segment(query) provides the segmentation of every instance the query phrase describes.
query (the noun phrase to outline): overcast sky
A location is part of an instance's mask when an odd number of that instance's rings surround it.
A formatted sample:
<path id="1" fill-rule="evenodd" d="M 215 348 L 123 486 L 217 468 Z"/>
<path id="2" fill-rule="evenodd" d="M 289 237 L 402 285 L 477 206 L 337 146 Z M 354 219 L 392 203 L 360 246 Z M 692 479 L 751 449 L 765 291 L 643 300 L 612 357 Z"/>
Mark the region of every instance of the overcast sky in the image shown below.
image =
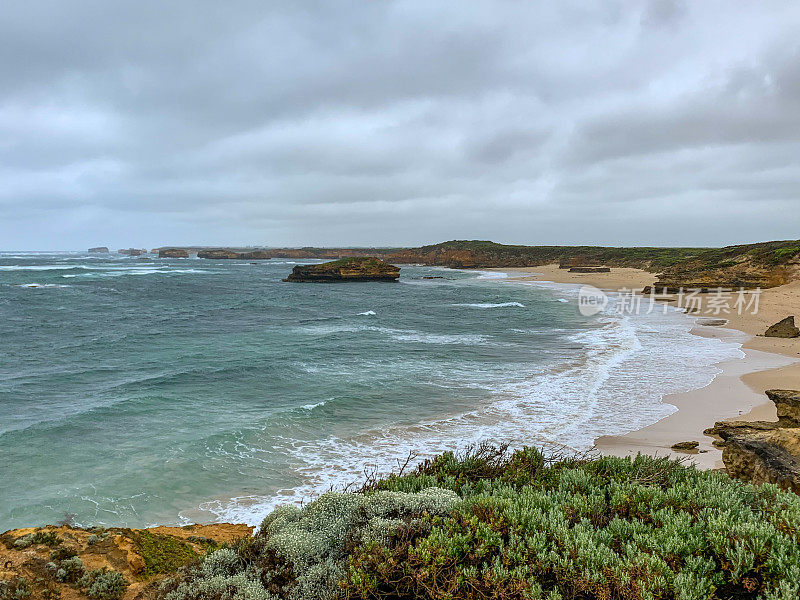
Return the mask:
<path id="1" fill-rule="evenodd" d="M 0 249 L 81 249 L 94 245 L 150 247 L 169 244 L 260 245 L 415 245 L 453 239 L 482 239 L 527 244 L 707 245 L 800 237 L 800 2 L 630 0 L 604 2 L 319 0 L 181 1 L 35 0 L 4 3 L 0 22 Z"/>

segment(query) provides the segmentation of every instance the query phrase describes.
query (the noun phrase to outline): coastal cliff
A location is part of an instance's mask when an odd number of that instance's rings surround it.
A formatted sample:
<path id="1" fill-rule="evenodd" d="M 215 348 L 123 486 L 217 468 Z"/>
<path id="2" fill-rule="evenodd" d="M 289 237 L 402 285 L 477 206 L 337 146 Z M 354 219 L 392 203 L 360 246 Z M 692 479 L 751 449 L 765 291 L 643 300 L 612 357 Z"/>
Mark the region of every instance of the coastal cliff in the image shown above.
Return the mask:
<path id="1" fill-rule="evenodd" d="M 284 281 L 293 282 L 333 282 L 356 281 L 362 282 L 371 281 L 396 281 L 399 277 L 400 268 L 373 257 L 352 257 L 315 265 L 296 265 L 292 272 Z"/>
<path id="2" fill-rule="evenodd" d="M 719 436 L 722 440 L 723 453 L 722 458 L 729 476 L 755 483 L 773 483 L 784 489 L 800 493 L 800 390 L 766 390 L 767 397 L 776 405 L 778 418 L 776 422 L 756 421 L 740 421 L 718 422 L 711 428 L 706 430 L 706 434 Z"/>
<path id="3" fill-rule="evenodd" d="M 156 592 L 158 583 L 166 576 L 221 546 L 250 535 L 253 528 L 246 525 L 221 523 L 210 525 L 193 525 L 182 527 L 157 527 L 145 529 L 111 528 L 96 527 L 85 529 L 65 525 L 12 530 L 0 535 L 0 598 L 11 600 L 84 600 L 88 597 L 93 600 L 130 600 L 152 597 Z"/>
<path id="4" fill-rule="evenodd" d="M 717 288 L 769 288 L 800 279 L 800 241 L 775 241 L 718 248 L 562 246 L 542 246 L 508 245 L 479 240 L 454 240 L 415 248 L 223 248 L 193 247 L 160 249 L 159 253 L 165 250 L 197 253 L 200 258 L 220 260 L 260 260 L 274 258 L 303 259 L 338 259 L 352 257 L 375 257 L 392 263 L 429 265 L 463 269 L 535 267 L 550 264 L 558 264 L 563 268 L 575 268 L 576 272 L 589 267 L 636 268 L 658 275 L 656 287 L 673 292 L 682 287 L 708 291 Z"/>
<path id="5" fill-rule="evenodd" d="M 388 255 L 386 259 L 396 263 L 434 265 L 454 268 L 533 267 L 557 263 L 564 268 L 584 268 L 588 265 L 620 268 L 625 267 L 642 269 L 658 275 L 656 289 L 666 288 L 673 292 L 680 288 L 696 288 L 707 291 L 717 288 L 766 288 L 778 286 L 800 278 L 800 241 L 777 241 L 716 248 L 685 248 L 566 246 L 514 246 L 474 240 L 455 240 L 438 244 L 399 251 Z"/>

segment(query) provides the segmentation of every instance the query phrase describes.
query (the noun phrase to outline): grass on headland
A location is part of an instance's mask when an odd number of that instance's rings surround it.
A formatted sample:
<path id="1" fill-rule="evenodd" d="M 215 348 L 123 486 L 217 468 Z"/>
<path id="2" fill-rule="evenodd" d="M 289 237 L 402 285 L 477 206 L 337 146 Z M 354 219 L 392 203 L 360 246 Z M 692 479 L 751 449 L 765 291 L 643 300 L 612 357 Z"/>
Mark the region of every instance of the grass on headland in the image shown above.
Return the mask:
<path id="1" fill-rule="evenodd" d="M 460 457 L 447 452 L 410 472 L 368 482 L 358 493 L 328 493 L 304 507 L 282 506 L 266 518 L 257 534 L 233 547 L 213 552 L 164 583 L 159 593 L 164 600 L 311 600 L 339 598 L 464 600 L 475 598 L 568 600 L 692 600 L 733 599 L 796 600 L 800 584 L 800 497 L 768 485 L 756 487 L 715 472 L 703 472 L 663 458 L 548 458 L 531 447 L 512 453 L 484 445 Z"/>

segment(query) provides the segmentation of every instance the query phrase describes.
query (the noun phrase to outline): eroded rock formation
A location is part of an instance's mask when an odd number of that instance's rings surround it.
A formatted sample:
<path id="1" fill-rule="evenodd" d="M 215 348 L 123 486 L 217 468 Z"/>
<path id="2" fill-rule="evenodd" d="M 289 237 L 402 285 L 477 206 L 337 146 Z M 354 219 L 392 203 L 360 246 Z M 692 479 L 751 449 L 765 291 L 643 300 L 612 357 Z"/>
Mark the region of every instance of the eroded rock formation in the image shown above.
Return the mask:
<path id="1" fill-rule="evenodd" d="M 714 427 L 706 430 L 706 434 L 719 436 L 723 441 L 723 461 L 730 476 L 756 483 L 773 483 L 784 489 L 800 493 L 800 390 L 769 390 L 765 393 L 776 405 L 778 418 L 776 422 L 757 421 L 753 422 L 741 421 L 717 422 Z"/>
<path id="2" fill-rule="evenodd" d="M 211 259 L 252 260 L 266 260 L 272 258 L 271 253 L 261 250 L 245 252 L 241 252 L 225 249 L 213 249 L 211 250 L 203 250 L 198 252 L 198 258 Z"/>
<path id="3" fill-rule="evenodd" d="M 789 316 L 768 328 L 765 333 L 765 337 L 791 338 L 800 337 L 800 330 L 795 325 L 794 316 Z"/>
<path id="4" fill-rule="evenodd" d="M 400 268 L 373 257 L 352 257 L 315 265 L 301 265 L 295 266 L 292 272 L 284 281 L 297 282 L 329 282 L 352 281 L 396 281 L 399 276 Z"/>
<path id="5" fill-rule="evenodd" d="M 158 251 L 159 258 L 188 258 L 189 254 L 187 250 L 179 248 L 165 248 Z"/>

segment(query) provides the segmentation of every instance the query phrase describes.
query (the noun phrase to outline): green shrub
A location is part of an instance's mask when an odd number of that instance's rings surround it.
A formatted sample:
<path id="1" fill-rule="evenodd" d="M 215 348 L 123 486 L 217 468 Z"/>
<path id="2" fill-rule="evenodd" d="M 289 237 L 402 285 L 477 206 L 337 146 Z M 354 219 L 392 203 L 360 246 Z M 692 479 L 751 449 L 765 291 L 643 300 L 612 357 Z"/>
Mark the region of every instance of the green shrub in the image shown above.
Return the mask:
<path id="1" fill-rule="evenodd" d="M 800 246 L 794 246 L 792 247 L 786 247 L 780 248 L 775 250 L 773 254 L 775 262 L 782 262 L 791 258 L 800 252 Z"/>
<path id="2" fill-rule="evenodd" d="M 17 549 L 23 549 L 34 545 L 38 545 L 42 544 L 50 546 L 56 546 L 60 544 L 61 540 L 56 532 L 37 531 L 37 532 L 24 535 L 14 541 L 14 547 Z"/>
<path id="3" fill-rule="evenodd" d="M 481 446 L 459 456 L 450 452 L 423 463 L 411 472 L 368 482 L 358 493 L 327 493 L 304 507 L 282 506 L 266 517 L 256 535 L 210 554 L 163 583 L 159 594 L 163 600 L 326 600 L 337 598 L 464 600 L 471 598 L 565 600 L 797 600 L 800 587 L 800 497 L 768 485 L 756 487 L 715 472 L 702 472 L 673 461 L 640 456 L 633 459 L 547 456 L 530 447 L 510 454 L 505 447 Z"/>
<path id="4" fill-rule="evenodd" d="M 61 561 L 57 569 L 55 576 L 57 581 L 61 582 L 74 583 L 84 574 L 84 566 L 81 559 L 76 556 Z"/>
<path id="5" fill-rule="evenodd" d="M 32 590 L 28 580 L 24 577 L 17 577 L 10 580 L 4 580 L 0 581 L 0 600 L 25 600 L 31 596 Z"/>
<path id="6" fill-rule="evenodd" d="M 156 574 L 172 573 L 179 568 L 197 560 L 198 556 L 192 546 L 182 541 L 166 535 L 152 533 L 146 530 L 139 530 L 131 533 L 131 537 L 137 545 L 145 564 L 145 575 L 150 576 Z"/>
<path id="7" fill-rule="evenodd" d="M 388 543 L 395 529 L 429 515 L 446 515 L 460 498 L 454 492 L 437 488 L 430 488 L 417 493 L 382 491 L 366 494 L 328 493 L 304 507 L 284 506 L 277 509 L 265 519 L 256 537 L 243 540 L 233 548 L 218 550 L 207 555 L 179 578 L 165 582 L 161 589 L 166 600 L 213 600 L 230 597 L 241 600 L 242 588 L 249 594 L 255 594 L 249 581 L 256 582 L 264 592 L 273 595 L 262 598 L 291 598 L 297 600 L 321 600 L 337 598 L 341 595 L 340 582 L 346 578 L 348 566 L 348 545 L 357 540 Z M 228 597 L 218 595 L 227 588 Z"/>
<path id="8" fill-rule="evenodd" d="M 79 587 L 91 598 L 95 600 L 119 600 L 123 595 L 128 584 L 124 578 L 118 571 L 104 569 L 96 569 L 84 575 L 78 582 Z"/>
<path id="9" fill-rule="evenodd" d="M 53 561 L 60 561 L 68 559 L 77 556 L 77 551 L 73 548 L 68 547 L 63 545 L 58 545 L 51 553 L 49 558 Z"/>
<path id="10" fill-rule="evenodd" d="M 704 472 L 656 459 L 639 456 L 636 460 L 605 458 L 569 466 L 555 465 L 541 472 L 537 479 L 521 487 L 496 479 L 491 488 L 466 498 L 445 518 L 429 518 L 430 530 L 401 531 L 388 543 L 364 543 L 352 548 L 346 590 L 355 598 L 549 598 L 624 599 L 797 598 L 800 569 L 800 498 L 771 486 L 753 487 L 717 473 Z"/>

